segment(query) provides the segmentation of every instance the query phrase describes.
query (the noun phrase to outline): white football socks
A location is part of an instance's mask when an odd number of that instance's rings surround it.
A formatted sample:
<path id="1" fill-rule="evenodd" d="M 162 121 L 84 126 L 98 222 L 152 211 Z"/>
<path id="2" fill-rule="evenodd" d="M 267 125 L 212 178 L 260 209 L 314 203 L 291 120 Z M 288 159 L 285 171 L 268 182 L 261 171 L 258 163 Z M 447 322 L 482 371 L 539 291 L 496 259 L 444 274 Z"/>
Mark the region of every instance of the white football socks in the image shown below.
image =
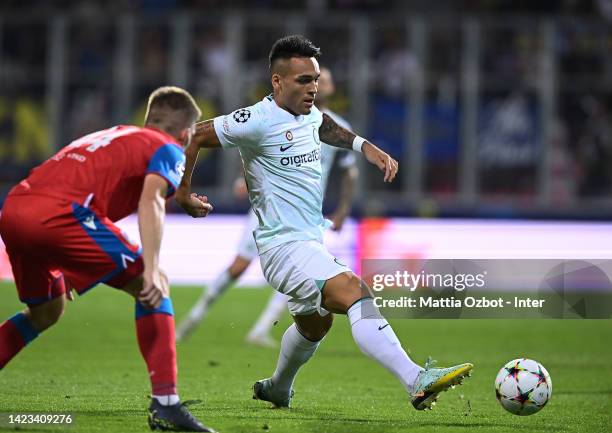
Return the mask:
<path id="1" fill-rule="evenodd" d="M 273 294 L 270 298 L 268 303 L 255 324 L 249 332 L 249 336 L 265 336 L 269 334 L 274 322 L 278 320 L 287 309 L 287 304 L 288 296 L 275 290 Z"/>
<path id="2" fill-rule="evenodd" d="M 178 342 L 182 340 L 197 327 L 207 314 L 209 308 L 217 299 L 233 282 L 228 270 L 226 269 L 217 276 L 206 292 L 201 295 L 195 305 L 190 310 L 186 319 L 179 324 L 176 329 L 176 338 Z"/>
<path id="3" fill-rule="evenodd" d="M 207 309 L 229 288 L 234 281 L 229 272 L 226 268 L 225 270 L 218 274 L 218 275 L 209 287 L 204 296 L 204 301 Z"/>
<path id="4" fill-rule="evenodd" d="M 171 406 L 177 404 L 180 400 L 178 395 L 176 394 L 173 394 L 169 395 L 161 395 L 163 396 L 155 395 L 151 396 L 156 399 L 162 406 Z"/>
<path id="5" fill-rule="evenodd" d="M 296 375 L 301 366 L 309 360 L 315 352 L 321 341 L 314 342 L 307 339 L 301 335 L 294 322 L 284 333 L 281 343 L 281 347 L 276 369 L 271 379 L 274 389 L 280 391 L 287 391 L 291 389 Z"/>
<path id="6" fill-rule="evenodd" d="M 398 378 L 408 392 L 411 393 L 413 384 L 422 368 L 413 362 L 406 353 L 390 325 L 381 315 L 374 303 L 372 298 L 365 298 L 354 304 L 347 312 L 351 327 L 351 332 L 356 343 L 362 352 L 371 358 L 377 361 Z"/>

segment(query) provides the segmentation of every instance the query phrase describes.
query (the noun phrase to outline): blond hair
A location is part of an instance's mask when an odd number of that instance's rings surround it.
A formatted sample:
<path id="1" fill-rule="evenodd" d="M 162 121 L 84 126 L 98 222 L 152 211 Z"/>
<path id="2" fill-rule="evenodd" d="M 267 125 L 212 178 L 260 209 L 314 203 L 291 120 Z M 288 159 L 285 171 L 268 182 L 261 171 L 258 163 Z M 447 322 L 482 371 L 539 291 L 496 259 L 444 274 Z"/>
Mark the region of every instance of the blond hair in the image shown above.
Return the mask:
<path id="1" fill-rule="evenodd" d="M 184 89 L 174 86 L 164 86 L 153 91 L 149 97 L 147 107 L 145 118 L 145 125 L 152 125 L 164 130 L 172 135 L 176 135 L 181 131 L 189 127 L 200 118 L 202 113 L 191 94 Z"/>

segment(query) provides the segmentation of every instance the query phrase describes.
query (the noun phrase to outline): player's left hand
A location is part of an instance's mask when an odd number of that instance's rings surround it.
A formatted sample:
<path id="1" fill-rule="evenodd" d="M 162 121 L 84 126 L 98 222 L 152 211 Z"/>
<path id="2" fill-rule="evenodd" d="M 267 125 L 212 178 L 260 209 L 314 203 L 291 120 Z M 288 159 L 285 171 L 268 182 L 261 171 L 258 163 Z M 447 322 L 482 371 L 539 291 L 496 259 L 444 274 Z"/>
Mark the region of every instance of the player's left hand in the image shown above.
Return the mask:
<path id="1" fill-rule="evenodd" d="M 377 166 L 380 170 L 384 172 L 384 182 L 392 182 L 397 174 L 398 168 L 398 162 L 385 152 L 376 146 L 369 142 L 365 142 L 362 147 L 362 151 L 366 159 L 371 163 Z"/>
<path id="2" fill-rule="evenodd" d="M 168 296 L 169 292 L 167 276 L 159 269 L 148 272 L 146 269 L 143 275 L 143 287 L 138 296 L 138 300 L 146 307 L 151 308 L 158 308 L 161 304 L 163 296 Z"/>

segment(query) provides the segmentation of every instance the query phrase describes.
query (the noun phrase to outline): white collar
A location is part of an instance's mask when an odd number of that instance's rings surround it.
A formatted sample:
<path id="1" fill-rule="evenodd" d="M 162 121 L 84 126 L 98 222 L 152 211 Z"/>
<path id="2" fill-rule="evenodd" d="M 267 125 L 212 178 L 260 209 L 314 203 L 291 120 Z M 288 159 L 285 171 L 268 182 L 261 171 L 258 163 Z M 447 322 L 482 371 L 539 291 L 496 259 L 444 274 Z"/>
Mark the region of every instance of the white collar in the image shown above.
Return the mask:
<path id="1" fill-rule="evenodd" d="M 287 121 L 302 122 L 305 116 L 303 115 L 294 115 L 285 109 L 280 107 L 274 99 L 273 94 L 269 94 L 271 95 L 266 96 L 263 100 L 271 104 L 272 108 L 278 112 L 279 112 L 279 116 L 284 116 Z"/>

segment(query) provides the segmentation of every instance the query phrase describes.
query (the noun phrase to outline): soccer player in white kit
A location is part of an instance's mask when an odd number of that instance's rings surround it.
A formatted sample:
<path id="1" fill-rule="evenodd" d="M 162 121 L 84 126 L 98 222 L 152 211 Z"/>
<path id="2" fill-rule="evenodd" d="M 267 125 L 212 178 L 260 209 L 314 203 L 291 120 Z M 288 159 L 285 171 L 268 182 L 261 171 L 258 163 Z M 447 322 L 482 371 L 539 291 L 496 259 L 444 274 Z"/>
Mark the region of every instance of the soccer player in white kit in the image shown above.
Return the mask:
<path id="1" fill-rule="evenodd" d="M 201 322 L 207 314 L 210 308 L 241 276 L 248 268 L 253 259 L 258 256 L 257 248 L 253 234 L 258 225 L 258 220 L 253 211 L 249 210 L 238 246 L 236 255 L 230 265 L 218 274 L 209 287 L 203 293 L 186 316 L 177 327 L 176 335 L 177 341 L 184 340 Z M 353 152 L 325 145 L 321 148 L 322 184 L 321 190 L 325 193 L 330 173 L 337 158 L 337 167 L 342 171 L 340 198 L 338 206 L 330 218 L 333 224 L 331 230 L 340 231 L 350 211 L 354 186 L 358 173 L 355 156 Z M 275 290 L 265 308 L 247 335 L 247 342 L 266 347 L 274 347 L 278 344 L 270 335 L 270 330 L 286 309 L 288 296 Z M 334 121 L 347 130 L 352 129 L 346 120 L 328 108 L 329 98 L 335 93 L 335 87 L 332 75 L 329 69 L 322 67 L 320 73 L 317 96 L 315 105 L 324 113 L 328 114 Z M 241 196 L 246 189 L 243 176 L 235 181 L 234 189 L 237 196 Z"/>
<path id="2" fill-rule="evenodd" d="M 398 162 L 373 144 L 341 127 L 329 116 L 320 112 L 314 105 L 320 72 L 317 59 L 321 51 L 303 36 L 295 35 L 279 39 L 274 43 L 269 56 L 273 94 L 252 106 L 239 109 L 230 114 L 198 123 L 193 141 L 186 151 L 186 170 L 176 197 L 178 203 L 194 218 L 205 214 L 206 203 L 190 191 L 191 176 L 200 148 L 238 148 L 242 158 L 251 205 L 259 224 L 254 234 L 264 275 L 272 287 L 290 297 L 288 304 L 294 322 L 283 335 L 276 369 L 271 377 L 256 382 L 253 387 L 253 398 L 269 401 L 277 407 L 289 407 L 293 393 L 293 382 L 300 367 L 310 359 L 332 325 L 333 313 L 348 315 L 353 339 L 362 352 L 376 361 L 396 376 L 406 390 L 414 407 L 419 410 L 431 408 L 439 393 L 461 382 L 472 371 L 472 364 L 467 363 L 447 368 L 435 368 L 428 362 L 423 369 L 410 359 L 390 325 L 375 307 L 369 288 L 346 266 L 339 262 L 327 251 L 322 242 L 322 235 L 327 226 L 322 214 L 321 163 L 321 143 L 362 153 L 366 160 L 384 172 L 384 182 L 392 182 L 398 170 Z"/>

